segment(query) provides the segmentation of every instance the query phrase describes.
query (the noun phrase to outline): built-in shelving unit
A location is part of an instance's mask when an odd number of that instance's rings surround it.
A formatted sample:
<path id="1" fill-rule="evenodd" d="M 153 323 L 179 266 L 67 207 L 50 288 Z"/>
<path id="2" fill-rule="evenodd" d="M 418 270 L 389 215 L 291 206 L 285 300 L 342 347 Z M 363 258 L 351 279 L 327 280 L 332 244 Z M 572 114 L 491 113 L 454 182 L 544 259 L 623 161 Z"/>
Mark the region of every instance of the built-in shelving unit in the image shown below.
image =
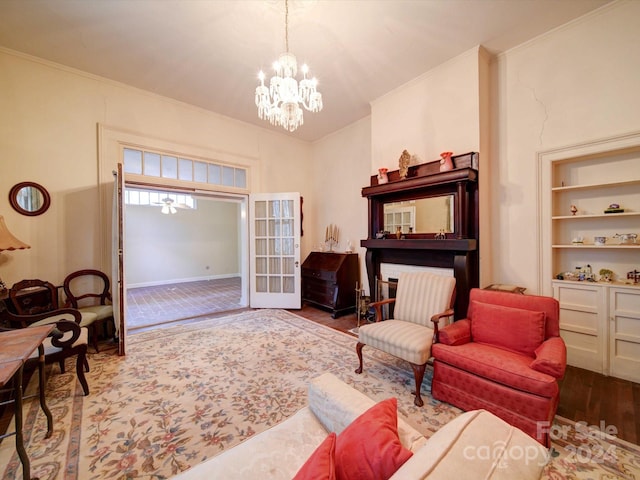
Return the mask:
<path id="1" fill-rule="evenodd" d="M 634 243 L 624 243 L 616 234 L 640 234 L 640 133 L 636 133 L 547 152 L 540 153 L 541 273 L 541 294 L 552 294 L 560 303 L 560 330 L 567 347 L 569 364 L 601 373 L 640 382 L 640 284 L 632 284 L 633 279 L 627 279 L 627 273 L 640 269 L 640 238 Z M 594 280 L 600 280 L 599 270 L 606 269 L 614 272 L 614 282 L 592 281 L 572 281 L 576 277 L 566 276 L 559 280 L 557 276 L 587 266 L 595 275 Z M 618 204 L 624 212 L 604 213 L 611 204 Z M 607 237 L 604 245 L 594 243 L 594 237 Z"/>

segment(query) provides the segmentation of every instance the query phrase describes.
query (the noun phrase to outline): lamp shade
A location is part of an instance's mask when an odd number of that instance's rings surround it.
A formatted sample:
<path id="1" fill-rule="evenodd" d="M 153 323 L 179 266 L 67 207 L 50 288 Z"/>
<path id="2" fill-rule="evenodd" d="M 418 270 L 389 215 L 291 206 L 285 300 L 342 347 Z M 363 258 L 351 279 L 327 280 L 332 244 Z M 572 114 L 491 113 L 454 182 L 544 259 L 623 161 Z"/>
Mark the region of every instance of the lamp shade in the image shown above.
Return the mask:
<path id="1" fill-rule="evenodd" d="M 4 217 L 0 215 L 0 251 L 26 249 L 30 248 L 30 245 L 26 244 L 15 237 L 8 229 L 4 220 Z"/>

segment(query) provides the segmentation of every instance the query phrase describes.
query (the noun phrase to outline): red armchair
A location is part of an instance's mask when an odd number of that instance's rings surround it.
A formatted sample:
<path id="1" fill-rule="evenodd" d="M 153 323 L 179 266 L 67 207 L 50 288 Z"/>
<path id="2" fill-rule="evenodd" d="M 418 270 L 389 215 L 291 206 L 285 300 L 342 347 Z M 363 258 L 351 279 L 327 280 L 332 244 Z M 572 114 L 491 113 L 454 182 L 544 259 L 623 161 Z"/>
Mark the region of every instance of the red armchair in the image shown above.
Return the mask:
<path id="1" fill-rule="evenodd" d="M 454 405 L 464 410 L 485 409 L 524 431 L 544 445 L 550 447 L 549 430 L 557 409 L 559 398 L 558 380 L 563 377 L 566 366 L 566 347 L 559 333 L 559 303 L 551 297 L 524 295 L 476 289 L 471 289 L 467 317 L 441 329 L 437 343 L 432 346 L 434 372 L 432 384 L 432 394 L 434 398 Z"/>

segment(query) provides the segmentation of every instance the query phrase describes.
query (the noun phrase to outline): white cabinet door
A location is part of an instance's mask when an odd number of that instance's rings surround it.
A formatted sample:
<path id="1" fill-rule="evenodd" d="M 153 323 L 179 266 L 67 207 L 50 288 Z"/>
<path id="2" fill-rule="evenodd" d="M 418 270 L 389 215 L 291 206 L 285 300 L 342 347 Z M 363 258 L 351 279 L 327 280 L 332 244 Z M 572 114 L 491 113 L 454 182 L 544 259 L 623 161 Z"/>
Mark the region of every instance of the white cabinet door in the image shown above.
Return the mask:
<path id="1" fill-rule="evenodd" d="M 553 281 L 553 289 L 554 297 L 560 302 L 560 332 L 567 348 L 567 364 L 604 374 L 608 374 L 606 354 L 607 346 L 606 340 L 607 334 L 605 327 L 607 323 L 606 318 L 607 304 L 606 287 L 598 284 L 583 282 Z"/>
<path id="2" fill-rule="evenodd" d="M 635 287 L 611 286 L 609 296 L 609 348 L 610 366 L 609 371 L 610 375 L 640 383 L 640 288 Z"/>

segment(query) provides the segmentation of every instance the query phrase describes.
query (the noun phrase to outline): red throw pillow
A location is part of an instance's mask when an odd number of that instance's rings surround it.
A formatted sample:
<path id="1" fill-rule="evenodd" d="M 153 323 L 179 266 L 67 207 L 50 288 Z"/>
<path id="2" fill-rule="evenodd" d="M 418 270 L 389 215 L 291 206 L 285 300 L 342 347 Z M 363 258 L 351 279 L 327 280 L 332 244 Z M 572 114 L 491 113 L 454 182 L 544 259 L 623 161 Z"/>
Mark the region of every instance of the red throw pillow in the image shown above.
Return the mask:
<path id="1" fill-rule="evenodd" d="M 335 467 L 335 456 L 336 434 L 332 432 L 318 447 L 297 473 L 293 480 L 336 480 Z"/>
<path id="2" fill-rule="evenodd" d="M 400 442 L 398 435 L 397 422 L 397 399 L 391 398 L 374 405 L 356 419 L 337 437 L 336 446 L 336 480 L 387 480 L 412 456 L 412 452 L 404 447 Z"/>
<path id="3" fill-rule="evenodd" d="M 535 351 L 545 339 L 545 313 L 540 311 L 533 311 L 480 302 L 473 300 L 473 317 L 471 321 L 471 332 L 473 341 L 492 345 L 534 357 Z"/>

